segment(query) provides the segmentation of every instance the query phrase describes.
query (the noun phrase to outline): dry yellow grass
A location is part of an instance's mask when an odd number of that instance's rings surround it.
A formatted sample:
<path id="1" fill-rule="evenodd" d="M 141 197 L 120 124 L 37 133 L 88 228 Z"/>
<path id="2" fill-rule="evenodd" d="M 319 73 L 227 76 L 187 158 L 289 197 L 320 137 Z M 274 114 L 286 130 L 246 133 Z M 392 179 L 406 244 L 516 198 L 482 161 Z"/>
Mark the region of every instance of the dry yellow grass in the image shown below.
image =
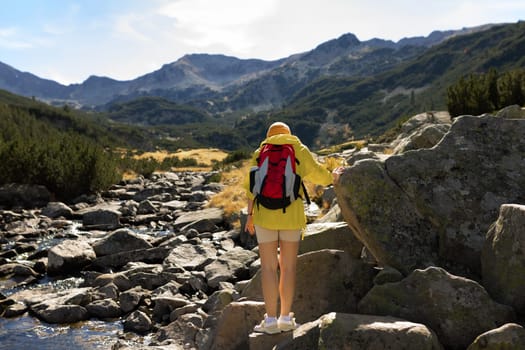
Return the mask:
<path id="1" fill-rule="evenodd" d="M 146 158 L 153 158 L 160 162 L 165 158 L 170 157 L 177 157 L 180 159 L 189 158 L 194 159 L 200 164 L 213 165 L 214 162 L 220 162 L 229 154 L 225 152 L 218 149 L 195 149 L 191 150 L 180 150 L 176 152 L 172 153 L 163 150 L 152 152 L 146 152 L 135 157 L 139 159 Z"/>
<path id="2" fill-rule="evenodd" d="M 141 159 L 152 158 L 161 163 L 165 158 L 172 157 L 176 157 L 181 160 L 186 158 L 195 159 L 199 166 L 183 167 L 173 168 L 172 171 L 210 171 L 215 163 L 223 160 L 229 153 L 216 149 L 194 149 L 192 150 L 180 150 L 176 152 L 169 152 L 165 150 L 160 150 L 153 152 L 145 152 L 138 155 L 136 150 L 130 151 L 134 158 Z M 136 178 L 137 174 L 130 170 L 126 170 L 122 176 L 122 180 L 128 180 Z M 125 149 L 118 149 L 117 151 L 123 156 L 129 151 Z"/>
<path id="3" fill-rule="evenodd" d="M 243 186 L 243 182 L 249 171 L 249 161 L 245 161 L 240 167 L 221 172 L 221 183 L 225 185 L 224 190 L 212 197 L 207 205 L 210 207 L 215 207 L 223 209 L 225 214 L 236 227 L 240 224 L 237 218 L 240 212 L 247 204 L 247 198 Z"/>

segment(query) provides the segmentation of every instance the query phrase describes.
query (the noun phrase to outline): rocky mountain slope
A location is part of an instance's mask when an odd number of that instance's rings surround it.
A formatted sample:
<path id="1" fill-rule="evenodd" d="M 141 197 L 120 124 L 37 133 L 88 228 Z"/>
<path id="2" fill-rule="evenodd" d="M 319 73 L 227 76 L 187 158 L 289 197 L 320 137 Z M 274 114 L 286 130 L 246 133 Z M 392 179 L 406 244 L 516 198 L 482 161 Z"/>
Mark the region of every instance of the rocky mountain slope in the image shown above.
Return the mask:
<path id="1" fill-rule="evenodd" d="M 279 101 L 259 101 L 248 103 L 244 102 L 243 107 L 251 107 L 276 102 L 281 102 L 298 88 L 322 75 L 328 74 L 336 76 L 359 75 L 372 75 L 411 57 L 427 48 L 454 36 L 469 32 L 483 30 L 490 26 L 459 30 L 460 31 L 433 32 L 427 37 L 406 38 L 396 43 L 379 39 L 361 42 L 351 33 L 321 44 L 313 50 L 274 61 L 251 59 L 246 60 L 220 55 L 194 54 L 185 56 L 174 62 L 164 65 L 158 70 L 128 81 L 119 81 L 106 77 L 92 76 L 82 83 L 65 86 L 49 80 L 39 78 L 29 73 L 24 73 L 4 64 L 0 64 L 0 88 L 19 94 L 45 100 L 91 107 L 101 106 L 113 100 L 130 99 L 138 96 L 151 95 L 166 97 L 175 102 L 180 102 L 213 96 L 223 92 L 234 93 L 241 90 L 254 90 L 249 82 L 257 82 L 265 88 L 271 88 L 271 83 L 280 79 L 288 80 L 289 84 L 283 87 Z M 376 59 L 369 60 L 373 51 Z"/>
<path id="2" fill-rule="evenodd" d="M 394 42 L 376 39 L 361 42 L 351 33 L 321 44 L 312 50 L 275 61 L 245 60 L 217 55 L 188 55 L 151 73 L 129 81 L 116 81 L 109 78 L 91 77 L 81 84 L 65 86 L 39 81 L 44 86 L 49 83 L 50 89 L 33 89 L 31 84 L 8 84 L 3 72 L 8 71 L 10 79 L 20 73 L 10 67 L 0 66 L 0 87 L 17 89 L 18 93 L 37 97 L 60 104 L 73 103 L 105 112 L 108 118 L 131 124 L 149 125 L 160 128 L 165 139 L 178 140 L 182 145 L 198 143 L 198 147 L 216 147 L 226 149 L 256 146 L 270 120 L 282 120 L 288 123 L 299 137 L 310 147 L 321 148 L 352 138 L 361 138 L 380 135 L 398 124 L 408 116 L 427 110 L 446 109 L 446 89 L 464 75 L 486 71 L 492 68 L 502 71 L 525 67 L 525 23 L 519 22 L 514 24 L 490 25 L 458 31 L 435 32 L 425 38 L 409 38 Z M 27 74 L 26 79 L 35 77 Z"/>

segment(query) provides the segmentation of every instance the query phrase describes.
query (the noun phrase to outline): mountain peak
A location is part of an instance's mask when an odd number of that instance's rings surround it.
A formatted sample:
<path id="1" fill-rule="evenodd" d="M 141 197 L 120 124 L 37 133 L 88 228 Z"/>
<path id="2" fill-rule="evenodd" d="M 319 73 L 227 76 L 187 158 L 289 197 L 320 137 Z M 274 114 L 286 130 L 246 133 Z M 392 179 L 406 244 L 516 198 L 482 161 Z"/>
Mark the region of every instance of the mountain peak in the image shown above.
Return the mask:
<path id="1" fill-rule="evenodd" d="M 340 36 L 339 38 L 330 40 L 317 46 L 314 50 L 324 50 L 345 49 L 359 45 L 361 43 L 357 37 L 352 33 L 347 33 Z"/>

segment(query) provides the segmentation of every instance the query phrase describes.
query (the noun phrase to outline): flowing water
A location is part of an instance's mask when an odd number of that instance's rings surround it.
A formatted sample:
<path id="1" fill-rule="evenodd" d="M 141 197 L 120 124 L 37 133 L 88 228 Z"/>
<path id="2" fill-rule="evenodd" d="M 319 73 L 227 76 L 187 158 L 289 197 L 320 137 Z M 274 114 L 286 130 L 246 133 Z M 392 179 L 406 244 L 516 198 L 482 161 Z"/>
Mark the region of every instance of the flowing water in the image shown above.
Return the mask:
<path id="1" fill-rule="evenodd" d="M 100 321 L 95 319 L 74 324 L 61 325 L 49 324 L 27 314 L 20 317 L 12 318 L 0 318 L 0 350 L 69 350 L 100 349 L 109 350 L 119 340 L 129 345 L 146 345 L 149 340 L 148 337 L 143 338 L 135 335 L 123 332 L 123 327 L 121 319 L 111 322 Z M 84 280 L 80 277 L 72 277 L 56 280 L 46 276 L 34 284 L 23 286 L 17 286 L 15 281 L 7 279 L 0 279 L 0 292 L 7 297 L 21 290 L 34 290 L 38 293 L 38 289 L 51 290 L 63 290 L 78 287 Z M 49 235 L 38 240 L 38 250 L 46 249 L 59 243 L 66 238 L 59 238 Z M 83 235 L 87 233 L 78 231 L 79 224 L 75 224 L 67 229 L 65 236 Z M 21 254 L 16 258 L 17 262 L 23 263 L 28 254 Z M 9 249 L 10 245 L 6 245 L 3 249 Z M 160 235 L 167 234 L 161 231 Z"/>
<path id="2" fill-rule="evenodd" d="M 122 332 L 122 325 L 120 321 L 110 323 L 101 321 L 88 321 L 80 323 L 68 325 L 52 325 L 44 323 L 33 317 L 29 316 L 22 316 L 22 317 L 10 319 L 4 318 L 0 318 L 0 349 L 5 350 L 20 350 L 24 349 L 33 350 L 66 350 L 101 349 L 108 350 L 117 340 L 118 334 Z"/>

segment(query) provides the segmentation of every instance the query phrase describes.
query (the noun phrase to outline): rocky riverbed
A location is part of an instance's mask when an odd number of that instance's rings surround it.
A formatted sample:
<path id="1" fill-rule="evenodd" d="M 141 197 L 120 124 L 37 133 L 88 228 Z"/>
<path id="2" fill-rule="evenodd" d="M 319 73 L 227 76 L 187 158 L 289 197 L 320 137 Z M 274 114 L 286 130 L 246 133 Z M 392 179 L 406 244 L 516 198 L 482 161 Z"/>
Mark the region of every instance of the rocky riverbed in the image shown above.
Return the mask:
<path id="1" fill-rule="evenodd" d="M 326 202 L 337 202 L 323 218 L 309 225 L 300 246 L 294 311 L 301 326 L 297 330 L 270 336 L 251 332 L 264 314 L 256 241 L 226 220 L 221 209 L 207 207 L 208 198 L 221 190 L 221 185 L 211 182 L 213 173 L 164 173 L 123 183 L 97 196 L 84 196 L 68 204 L 52 201 L 46 190 L 35 186 L 5 186 L 0 189 L 0 247 L 0 346 L 38 339 L 26 347 L 62 349 L 70 348 L 153 349 L 321 349 L 329 348 L 438 350 L 519 349 L 525 348 L 525 281 L 525 232 L 525 110 L 513 105 L 495 115 L 465 116 L 451 121 L 447 113 L 426 113 L 412 117 L 402 128 L 402 134 L 392 143 L 341 153 L 349 165 L 335 188 L 325 192 Z M 67 347 L 61 347 L 59 339 L 69 339 Z"/>
<path id="2" fill-rule="evenodd" d="M 232 283 L 249 278 L 256 268 L 250 265 L 257 260 L 257 253 L 244 248 L 255 247 L 255 242 L 250 237 L 240 238 L 239 230 L 233 230 L 220 209 L 205 207 L 209 198 L 222 189 L 221 185 L 209 181 L 214 173 L 158 173 L 149 179 L 140 178 L 118 185 L 99 196 L 84 196 L 72 203 L 49 202 L 43 207 L 34 209 L 46 195 L 44 189 L 24 186 L 9 186 L 2 189 L 3 197 L 14 202 L 15 208 L 0 211 L 1 230 L 0 277 L 0 307 L 3 315 L 2 324 L 28 324 L 28 315 L 44 323 L 47 329 L 57 329 L 50 325 L 76 325 L 67 328 L 80 329 L 87 324 L 85 334 L 89 333 L 90 322 L 103 319 L 108 326 L 101 328 L 116 341 L 115 336 L 122 338 L 117 344 L 126 344 L 126 339 L 131 338 L 135 342 L 143 340 L 126 334 L 158 334 L 157 343 L 165 340 L 167 336 L 157 332 L 162 326 L 180 319 L 181 336 L 194 339 L 199 331 L 205 339 L 204 322 L 209 318 L 206 313 L 214 310 L 225 294 L 231 299 L 239 296 Z M 6 332 L 0 335 L 5 347 L 10 335 Z"/>

